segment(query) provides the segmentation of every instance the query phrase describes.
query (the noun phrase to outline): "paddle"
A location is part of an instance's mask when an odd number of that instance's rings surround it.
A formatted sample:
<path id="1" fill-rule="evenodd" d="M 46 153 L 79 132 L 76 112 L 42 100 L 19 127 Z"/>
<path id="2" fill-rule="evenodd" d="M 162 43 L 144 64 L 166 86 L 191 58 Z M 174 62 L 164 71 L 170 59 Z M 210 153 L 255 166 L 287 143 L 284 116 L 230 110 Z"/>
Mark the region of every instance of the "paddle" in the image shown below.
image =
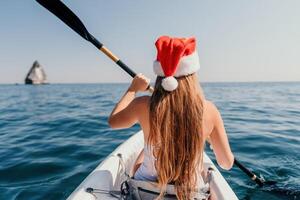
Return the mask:
<path id="1" fill-rule="evenodd" d="M 236 160 L 238 159 L 234 158 L 234 164 L 239 168 L 248 176 L 254 181 L 261 187 L 264 185 L 265 180 L 263 178 L 259 177 L 256 175 L 251 171 L 244 166 L 238 161 Z"/>
<path id="2" fill-rule="evenodd" d="M 94 46 L 100 50 L 112 60 L 132 77 L 136 77 L 136 73 L 133 71 L 115 55 L 92 35 L 90 34 L 84 25 L 78 17 L 64 4 L 59 0 L 36 0 L 36 1 L 60 19 L 72 29 L 76 32 L 82 37 L 93 44 Z M 257 176 L 252 172 L 245 167 L 239 162 L 235 159 L 234 164 L 237 166 L 244 172 L 253 180 L 260 186 L 263 186 L 265 180 Z M 149 85 L 147 89 L 151 92 L 153 92 L 153 88 Z"/>
<path id="3" fill-rule="evenodd" d="M 237 160 L 236 156 L 234 159 L 234 165 L 238 167 L 240 169 L 249 177 L 250 177 L 251 180 L 255 181 L 255 183 L 261 187 L 265 185 L 266 184 L 271 185 L 276 184 L 276 181 L 267 181 L 263 178 L 258 176 L 250 170 L 247 168 Z M 210 144 L 210 148 L 213 149 L 211 144 L 209 140 L 206 141 Z"/>
<path id="4" fill-rule="evenodd" d="M 60 19 L 72 29 L 76 32 L 82 37 L 86 40 L 92 43 L 96 48 L 100 50 L 112 60 L 125 71 L 132 77 L 136 77 L 136 73 L 132 70 L 115 55 L 106 47 L 101 43 L 91 34 L 88 31 L 80 19 L 64 4 L 59 0 L 36 0 L 36 1 L 56 16 Z M 147 89 L 151 92 L 153 92 L 153 88 L 149 85 Z"/>
<path id="5" fill-rule="evenodd" d="M 259 177 L 251 171 L 248 169 L 243 165 L 235 158 L 234 160 L 234 164 L 239 168 L 254 181 L 261 187 L 265 185 L 273 185 L 277 183 L 278 182 L 270 180 L 266 180 L 262 177 Z"/>

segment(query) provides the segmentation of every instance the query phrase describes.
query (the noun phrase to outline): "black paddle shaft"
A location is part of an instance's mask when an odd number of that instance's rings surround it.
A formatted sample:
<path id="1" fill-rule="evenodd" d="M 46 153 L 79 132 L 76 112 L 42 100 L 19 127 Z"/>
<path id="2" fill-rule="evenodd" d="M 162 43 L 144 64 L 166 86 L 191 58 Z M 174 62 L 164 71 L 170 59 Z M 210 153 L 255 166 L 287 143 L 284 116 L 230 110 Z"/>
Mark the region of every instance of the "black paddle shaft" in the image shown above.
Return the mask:
<path id="1" fill-rule="evenodd" d="M 260 186 L 263 186 L 264 185 L 264 181 L 262 180 L 252 172 L 245 167 L 238 161 L 235 158 L 234 160 L 234 164 L 238 167 L 245 173 L 254 181 Z"/>
<path id="2" fill-rule="evenodd" d="M 60 19 L 72 29 L 85 39 L 90 42 L 110 58 L 119 66 L 125 71 L 132 77 L 136 77 L 136 73 L 133 71 L 124 63 L 116 56 L 110 51 L 100 42 L 92 35 L 90 34 L 80 19 L 63 3 L 59 0 L 36 0 L 36 1 L 56 16 Z"/>

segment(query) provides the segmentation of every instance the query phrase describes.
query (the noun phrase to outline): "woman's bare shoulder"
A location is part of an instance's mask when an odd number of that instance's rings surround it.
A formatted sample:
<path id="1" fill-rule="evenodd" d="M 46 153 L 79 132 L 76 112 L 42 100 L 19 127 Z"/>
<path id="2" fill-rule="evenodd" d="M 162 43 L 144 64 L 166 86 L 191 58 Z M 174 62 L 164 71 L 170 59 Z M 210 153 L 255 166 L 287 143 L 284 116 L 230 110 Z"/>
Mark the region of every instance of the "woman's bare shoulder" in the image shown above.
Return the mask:
<path id="1" fill-rule="evenodd" d="M 144 95 L 146 96 L 140 96 L 135 98 L 134 101 L 134 107 L 135 107 L 139 110 L 143 110 L 144 112 L 144 110 L 149 108 L 150 96 Z"/>
<path id="2" fill-rule="evenodd" d="M 204 108 L 207 113 L 214 115 L 218 113 L 219 112 L 217 107 L 216 106 L 212 101 L 206 100 L 205 101 Z"/>
<path id="3" fill-rule="evenodd" d="M 137 105 L 148 105 L 148 104 L 150 100 L 150 96 L 144 95 L 146 96 L 140 96 L 135 98 L 134 100 Z"/>
<path id="4" fill-rule="evenodd" d="M 213 122 L 217 122 L 220 117 L 220 113 L 217 107 L 212 101 L 206 100 L 205 99 L 204 112 L 205 116 L 211 120 Z"/>

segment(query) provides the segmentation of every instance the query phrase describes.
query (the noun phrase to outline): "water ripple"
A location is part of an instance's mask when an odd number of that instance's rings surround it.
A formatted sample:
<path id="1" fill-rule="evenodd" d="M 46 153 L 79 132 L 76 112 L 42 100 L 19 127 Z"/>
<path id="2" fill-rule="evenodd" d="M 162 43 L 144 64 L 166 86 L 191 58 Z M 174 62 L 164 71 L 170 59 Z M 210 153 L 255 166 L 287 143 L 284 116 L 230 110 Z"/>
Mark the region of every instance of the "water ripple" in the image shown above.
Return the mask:
<path id="1" fill-rule="evenodd" d="M 54 199 L 65 199 L 96 166 L 115 148 L 133 134 L 141 128 L 137 125 L 130 129 L 122 130 L 112 130 L 108 127 L 107 120 L 112 108 L 128 85 L 124 84 L 56 84 L 41 86 L 28 86 L 0 85 L 0 199 Z M 300 199 L 300 161 L 299 157 L 300 147 L 300 83 L 211 83 L 203 85 L 206 97 L 216 103 L 223 117 L 233 151 L 238 159 L 246 166 L 267 179 L 275 180 L 279 183 L 274 187 L 259 188 L 238 169 L 234 168 L 230 171 L 221 171 L 240 199 L 250 200 L 271 199 Z M 214 159 L 213 153 L 207 148 L 208 154 Z"/>

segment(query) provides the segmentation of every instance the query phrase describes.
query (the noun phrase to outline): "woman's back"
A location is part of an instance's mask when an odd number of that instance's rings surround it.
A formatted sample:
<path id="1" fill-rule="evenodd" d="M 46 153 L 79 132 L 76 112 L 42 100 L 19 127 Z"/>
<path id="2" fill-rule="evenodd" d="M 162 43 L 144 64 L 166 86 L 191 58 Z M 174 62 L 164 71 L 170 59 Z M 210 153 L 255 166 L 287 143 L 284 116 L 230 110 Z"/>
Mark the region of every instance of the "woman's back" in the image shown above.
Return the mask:
<path id="1" fill-rule="evenodd" d="M 151 119 L 149 119 L 150 113 L 149 114 L 150 107 L 149 109 L 150 101 L 150 96 L 137 97 L 139 102 L 139 106 L 135 107 L 140 111 L 140 117 L 139 115 L 140 122 L 144 135 L 144 141 L 145 147 L 143 153 L 143 157 L 136 161 L 140 164 L 140 165 L 136 171 L 134 177 L 139 180 L 157 181 L 157 173 L 155 167 L 155 158 L 153 154 L 153 149 L 155 148 L 155 144 L 148 144 L 148 139 L 150 132 L 150 123 Z M 216 110 L 214 105 L 210 101 L 205 101 L 204 107 L 203 124 L 203 135 L 205 141 L 208 138 L 212 131 L 214 126 L 213 121 L 214 116 Z M 202 123 L 197 121 L 194 123 Z"/>
<path id="2" fill-rule="evenodd" d="M 146 143 L 147 143 L 150 131 L 150 112 L 149 114 L 150 106 L 150 100 L 151 96 L 141 96 L 143 97 L 138 97 L 135 99 L 136 103 L 135 109 L 139 116 L 138 115 L 139 121 L 139 123 L 144 133 L 144 139 Z M 207 100 L 204 101 L 203 112 L 203 132 L 204 140 L 208 139 L 213 130 L 215 124 L 214 124 L 218 117 L 219 113 L 215 105 L 211 102 Z M 195 123 L 201 123 L 201 121 L 195 121 Z"/>
<path id="3" fill-rule="evenodd" d="M 149 84 L 149 80 L 142 75 L 136 76 L 128 90 L 114 109 L 109 119 L 109 124 L 114 128 L 126 128 L 131 126 L 136 123 L 140 124 L 144 133 L 145 147 L 144 152 L 139 157 L 137 163 L 141 165 L 137 171 L 137 177 L 143 175 L 148 178 L 152 179 L 156 176 L 158 184 L 162 189 L 160 194 L 162 195 L 167 184 L 171 182 L 175 185 L 178 199 L 189 199 L 191 193 L 196 187 L 199 168 L 201 169 L 203 161 L 203 154 L 205 142 L 208 138 L 213 147 L 218 162 L 220 166 L 227 169 L 231 168 L 233 161 L 233 156 L 230 149 L 226 133 L 221 116 L 216 107 L 211 102 L 206 101 L 199 84 L 196 72 L 200 67 L 197 53 L 195 49 L 195 38 L 172 38 L 164 36 L 157 40 L 156 47 L 158 52 L 156 61 L 154 63 L 154 71 L 157 75 L 154 91 L 151 96 L 135 97 L 135 92 L 145 90 Z"/>

